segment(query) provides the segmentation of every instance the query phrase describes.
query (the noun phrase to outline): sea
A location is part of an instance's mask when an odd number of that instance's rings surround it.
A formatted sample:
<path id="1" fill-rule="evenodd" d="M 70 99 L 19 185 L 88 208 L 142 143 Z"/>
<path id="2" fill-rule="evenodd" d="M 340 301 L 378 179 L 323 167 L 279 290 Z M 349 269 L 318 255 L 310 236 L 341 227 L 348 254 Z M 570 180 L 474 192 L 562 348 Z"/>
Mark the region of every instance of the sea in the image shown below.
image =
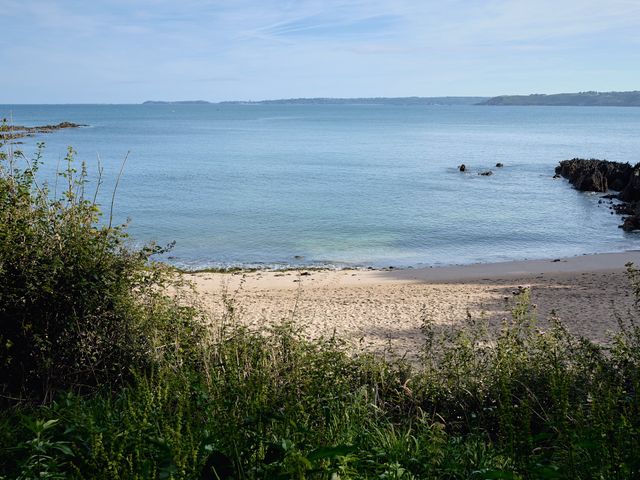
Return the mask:
<path id="1" fill-rule="evenodd" d="M 15 125 L 44 125 L 68 121 L 88 125 L 22 139 L 25 144 L 14 146 L 33 156 L 38 142 L 45 142 L 41 179 L 54 188 L 68 148 L 76 150 L 76 168 L 85 160 L 89 174 L 88 193 L 97 187 L 98 166 L 104 170 L 97 198 L 108 218 L 113 197 L 113 222 L 126 223 L 132 248 L 154 241 L 158 245 L 176 244 L 158 259 L 189 269 L 232 267 L 286 268 L 293 267 L 404 268 L 561 257 L 639 249 L 640 234 L 620 230 L 621 219 L 598 194 L 577 192 L 563 179 L 552 178 L 558 161 L 578 157 L 640 163 L 640 108 L 441 105 L 270 105 L 258 104 L 162 105 L 0 105 L 0 115 Z M 123 173 L 116 188 L 116 179 L 126 157 Z M 458 171 L 459 164 L 466 164 L 466 173 Z M 490 170 L 491 176 L 478 175 Z"/>

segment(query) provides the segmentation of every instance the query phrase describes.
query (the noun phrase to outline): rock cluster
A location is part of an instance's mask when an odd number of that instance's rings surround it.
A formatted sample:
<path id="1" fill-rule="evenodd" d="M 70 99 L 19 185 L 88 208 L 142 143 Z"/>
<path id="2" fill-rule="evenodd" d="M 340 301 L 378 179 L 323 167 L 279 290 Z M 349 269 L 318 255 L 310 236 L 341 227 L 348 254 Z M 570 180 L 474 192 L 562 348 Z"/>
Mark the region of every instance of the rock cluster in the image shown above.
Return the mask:
<path id="1" fill-rule="evenodd" d="M 493 175 L 493 171 L 489 170 L 483 170 L 479 172 L 478 171 L 478 175 L 483 176 L 489 176 Z M 469 167 L 464 164 L 460 164 L 457 168 L 460 172 L 467 172 L 469 171 Z M 501 163 L 497 163 L 496 166 L 497 168 L 501 168 L 505 166 Z"/>
<path id="2" fill-rule="evenodd" d="M 553 177 L 561 176 L 567 179 L 577 190 L 595 192 L 606 192 L 611 189 L 620 193 L 613 195 L 608 195 L 607 198 L 616 198 L 622 201 L 622 205 L 615 205 L 611 207 L 614 212 L 630 216 L 623 219 L 623 223 L 620 227 L 627 231 L 640 230 L 640 162 L 633 167 L 628 163 L 624 163 L 593 159 L 581 159 L 575 158 L 570 160 L 561 161 L 555 170 L 556 175 Z"/>
<path id="3" fill-rule="evenodd" d="M 0 140 L 11 140 L 33 135 L 37 134 L 48 133 L 63 129 L 84 127 L 85 125 L 65 121 L 58 124 L 37 126 L 30 127 L 17 125 L 0 124 Z"/>

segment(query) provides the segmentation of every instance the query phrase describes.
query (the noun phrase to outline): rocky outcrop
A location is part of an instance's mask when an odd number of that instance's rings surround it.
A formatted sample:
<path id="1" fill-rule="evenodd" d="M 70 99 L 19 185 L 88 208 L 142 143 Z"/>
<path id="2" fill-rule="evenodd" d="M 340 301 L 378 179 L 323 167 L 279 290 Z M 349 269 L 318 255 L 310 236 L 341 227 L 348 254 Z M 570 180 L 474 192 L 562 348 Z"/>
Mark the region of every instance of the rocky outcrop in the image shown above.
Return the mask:
<path id="1" fill-rule="evenodd" d="M 625 231 L 629 231 L 640 230 L 640 215 L 635 215 L 624 218 L 623 224 L 619 226 Z"/>
<path id="2" fill-rule="evenodd" d="M 634 167 L 625 186 L 620 193 L 618 197 L 621 200 L 627 202 L 634 202 L 640 200 L 640 163 Z"/>
<path id="3" fill-rule="evenodd" d="M 58 130 L 72 128 L 77 128 L 87 126 L 87 125 L 73 123 L 65 121 L 58 124 L 46 125 L 29 127 L 18 125 L 5 125 L 7 124 L 0 125 L 0 140 L 10 140 L 30 136 L 37 134 L 50 133 Z"/>
<path id="4" fill-rule="evenodd" d="M 628 163 L 624 163 L 593 159 L 581 159 L 575 158 L 570 160 L 561 161 L 555 170 L 556 176 L 560 175 L 568 180 L 577 190 L 595 192 L 606 192 L 610 189 L 620 192 L 616 195 L 607 195 L 606 198 L 616 198 L 625 203 L 621 205 L 615 205 L 611 208 L 617 213 L 631 215 L 625 218 L 621 226 L 625 231 L 640 230 L 640 162 L 633 167 Z"/>
<path id="5" fill-rule="evenodd" d="M 562 161 L 555 171 L 563 177 L 568 179 L 571 184 L 577 189 L 581 191 L 586 191 L 605 192 L 611 189 L 620 191 L 627 185 L 634 167 L 627 163 L 614 162 L 603 160 L 592 159 L 588 160 L 573 158 L 575 159 Z"/>

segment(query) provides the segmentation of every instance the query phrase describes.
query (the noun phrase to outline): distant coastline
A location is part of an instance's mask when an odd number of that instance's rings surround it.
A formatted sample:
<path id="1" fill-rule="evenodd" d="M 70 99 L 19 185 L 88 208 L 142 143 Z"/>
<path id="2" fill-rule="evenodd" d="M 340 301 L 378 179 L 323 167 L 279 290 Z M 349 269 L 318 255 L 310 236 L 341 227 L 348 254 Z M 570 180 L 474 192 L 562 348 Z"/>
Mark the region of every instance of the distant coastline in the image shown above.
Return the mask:
<path id="1" fill-rule="evenodd" d="M 191 105 L 196 105 L 211 104 L 212 102 L 201 100 L 195 100 L 173 101 L 162 101 L 148 100 L 141 103 L 144 105 L 164 105 L 168 104 Z"/>
<path id="2" fill-rule="evenodd" d="M 481 102 L 480 105 L 503 106 L 636 106 L 640 106 L 640 91 L 614 92 L 604 92 L 588 91 L 590 92 L 568 93 L 553 94 L 547 95 L 543 94 L 521 95 L 506 95 L 494 97 Z"/>
<path id="3" fill-rule="evenodd" d="M 360 98 L 297 98 L 251 101 L 245 101 L 241 100 L 235 101 L 210 102 L 201 100 L 189 101 L 145 101 L 142 105 L 164 105 L 169 104 L 174 105 L 199 105 L 203 104 L 222 105 L 386 105 L 473 105 L 488 100 L 490 97 L 464 97 L 449 96 L 445 97 L 382 97 Z"/>
<path id="4" fill-rule="evenodd" d="M 419 97 L 373 97 L 351 98 L 327 98 L 323 97 L 278 99 L 253 101 L 249 100 L 243 100 L 212 102 L 201 100 L 166 101 L 151 100 L 145 101 L 142 105 L 395 105 L 399 106 L 444 105 L 519 106 L 640 106 L 640 91 L 612 92 L 606 92 L 588 91 L 588 92 L 550 94 L 512 95 L 504 95 L 493 97 L 469 96 Z"/>

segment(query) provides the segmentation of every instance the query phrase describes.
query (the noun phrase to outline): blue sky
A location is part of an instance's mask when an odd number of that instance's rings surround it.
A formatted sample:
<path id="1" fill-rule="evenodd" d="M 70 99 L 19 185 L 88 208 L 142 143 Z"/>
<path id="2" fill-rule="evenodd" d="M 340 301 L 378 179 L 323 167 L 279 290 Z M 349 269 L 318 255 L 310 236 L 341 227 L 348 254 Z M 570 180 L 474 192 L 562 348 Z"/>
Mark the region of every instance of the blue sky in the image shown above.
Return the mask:
<path id="1" fill-rule="evenodd" d="M 292 1 L 259 0 L 217 1 L 191 0 L 0 0 L 0 103 L 136 103 L 148 99 L 252 100 L 297 97 L 422 96 L 547 93 L 592 90 L 640 90 L 640 0 L 495 0 L 381 1 L 304 0 Z"/>

